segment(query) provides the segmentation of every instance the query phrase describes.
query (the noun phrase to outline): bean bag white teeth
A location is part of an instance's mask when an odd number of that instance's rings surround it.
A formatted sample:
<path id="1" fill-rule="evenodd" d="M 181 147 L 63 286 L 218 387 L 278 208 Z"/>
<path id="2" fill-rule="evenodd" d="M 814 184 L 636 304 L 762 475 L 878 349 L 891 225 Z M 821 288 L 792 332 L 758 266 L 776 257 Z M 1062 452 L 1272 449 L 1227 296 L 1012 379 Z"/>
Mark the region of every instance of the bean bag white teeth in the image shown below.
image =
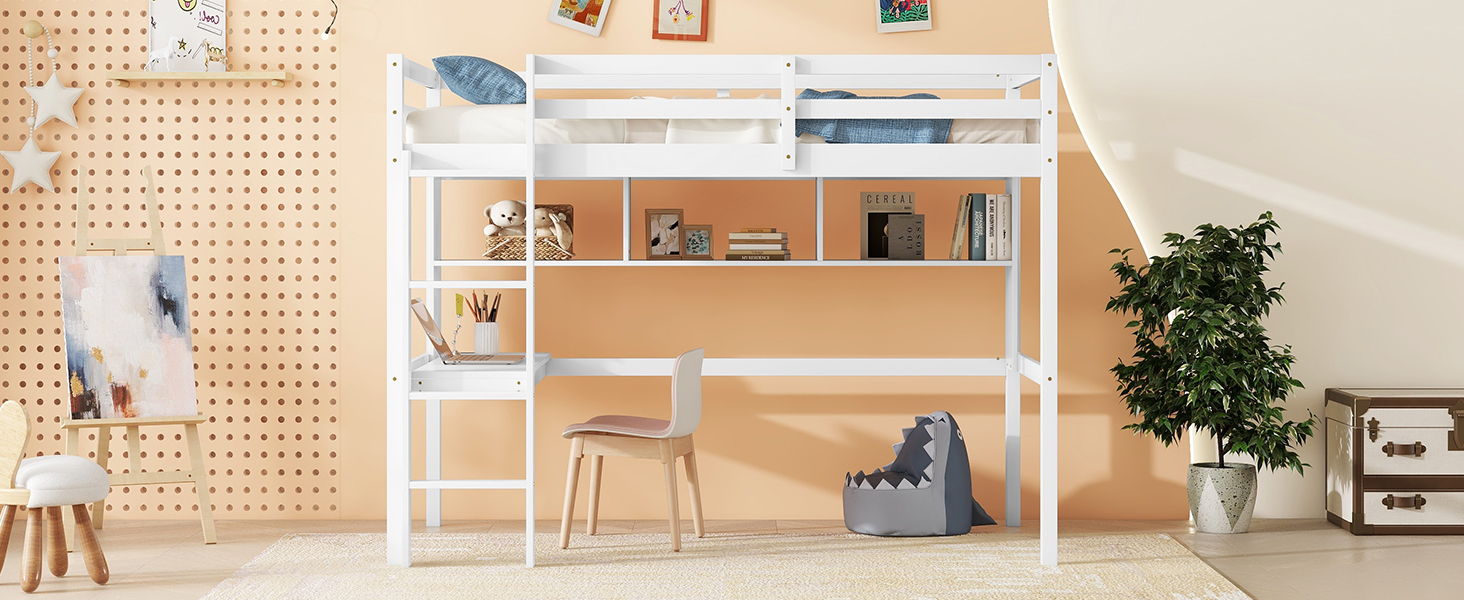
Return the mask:
<path id="1" fill-rule="evenodd" d="M 915 418 L 915 426 L 902 429 L 903 440 L 893 445 L 896 460 L 867 474 L 863 471 L 846 475 L 843 497 L 846 528 L 854 532 L 882 536 L 929 536 L 966 534 L 975 525 L 995 525 L 994 521 L 972 497 L 969 460 L 963 437 L 953 417 L 943 410 Z"/>

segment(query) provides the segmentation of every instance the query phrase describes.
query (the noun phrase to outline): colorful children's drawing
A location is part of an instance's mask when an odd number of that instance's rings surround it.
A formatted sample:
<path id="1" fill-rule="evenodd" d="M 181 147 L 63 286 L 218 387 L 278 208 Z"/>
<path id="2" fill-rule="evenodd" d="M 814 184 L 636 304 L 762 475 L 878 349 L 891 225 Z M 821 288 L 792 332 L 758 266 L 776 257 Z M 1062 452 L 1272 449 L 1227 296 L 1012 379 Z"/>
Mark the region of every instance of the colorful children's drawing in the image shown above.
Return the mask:
<path id="1" fill-rule="evenodd" d="M 549 16 L 551 22 L 594 36 L 599 36 L 603 28 L 611 0 L 552 0 L 551 10 Z"/>
<path id="2" fill-rule="evenodd" d="M 146 70 L 168 72 L 221 72 L 227 70 L 226 42 L 227 18 L 226 0 L 150 0 L 149 43 L 149 59 Z"/>
<path id="3" fill-rule="evenodd" d="M 706 41 L 708 36 L 708 5 L 711 0 L 656 0 L 654 3 L 653 28 L 652 38 L 657 39 L 688 41 Z"/>
<path id="4" fill-rule="evenodd" d="M 930 30 L 932 27 L 931 0 L 876 0 L 876 6 L 878 13 L 877 30 L 881 33 L 885 33 Z"/>

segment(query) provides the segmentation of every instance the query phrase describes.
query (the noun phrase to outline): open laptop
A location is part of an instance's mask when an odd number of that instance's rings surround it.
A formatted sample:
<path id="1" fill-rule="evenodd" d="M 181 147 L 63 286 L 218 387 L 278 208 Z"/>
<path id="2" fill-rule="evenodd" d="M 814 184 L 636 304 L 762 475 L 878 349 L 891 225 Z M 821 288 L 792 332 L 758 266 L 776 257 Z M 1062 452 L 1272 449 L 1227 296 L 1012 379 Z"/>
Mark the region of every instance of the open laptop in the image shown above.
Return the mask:
<path id="1" fill-rule="evenodd" d="M 519 363 L 521 359 L 514 357 L 501 356 L 492 354 L 465 354 L 455 352 L 445 339 L 438 325 L 424 304 L 419 300 L 413 299 L 410 304 L 410 308 L 442 361 L 446 364 L 451 365 L 471 364 L 478 365 L 509 365 Z"/>

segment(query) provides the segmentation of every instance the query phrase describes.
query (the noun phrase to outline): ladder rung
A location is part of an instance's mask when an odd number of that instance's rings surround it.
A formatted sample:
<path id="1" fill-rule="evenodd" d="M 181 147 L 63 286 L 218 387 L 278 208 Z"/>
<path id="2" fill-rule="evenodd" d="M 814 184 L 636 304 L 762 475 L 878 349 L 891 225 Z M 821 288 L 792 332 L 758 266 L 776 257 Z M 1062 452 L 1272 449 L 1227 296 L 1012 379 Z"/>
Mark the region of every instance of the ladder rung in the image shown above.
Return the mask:
<path id="1" fill-rule="evenodd" d="M 446 280 L 432 281 L 419 280 L 410 282 L 410 288 L 415 289 L 527 289 L 527 282 L 522 280 Z"/>
<path id="2" fill-rule="evenodd" d="M 409 485 L 410 489 L 439 489 L 472 490 L 515 489 L 527 489 L 528 485 L 527 480 L 517 479 L 491 480 L 486 479 L 482 480 L 412 480 Z"/>
<path id="3" fill-rule="evenodd" d="M 520 401 L 525 399 L 526 395 L 521 392 L 504 392 L 464 391 L 460 392 L 454 391 L 414 391 L 409 393 L 409 399 L 414 400 L 470 400 L 493 401 Z"/>

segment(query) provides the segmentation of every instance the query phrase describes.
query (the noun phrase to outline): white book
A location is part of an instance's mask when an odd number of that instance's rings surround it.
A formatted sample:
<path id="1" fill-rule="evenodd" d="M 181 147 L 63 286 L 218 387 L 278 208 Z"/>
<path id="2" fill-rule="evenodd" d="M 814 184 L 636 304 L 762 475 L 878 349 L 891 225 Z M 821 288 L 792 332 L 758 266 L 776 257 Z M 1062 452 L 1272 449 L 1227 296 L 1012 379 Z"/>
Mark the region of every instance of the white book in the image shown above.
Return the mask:
<path id="1" fill-rule="evenodd" d="M 998 260 L 1010 260 L 1012 256 L 1011 237 L 1012 220 L 1011 215 L 1011 205 L 1012 199 L 1010 195 L 1003 194 L 998 196 L 999 229 L 999 243 Z"/>
<path id="2" fill-rule="evenodd" d="M 998 196 L 993 194 L 985 194 L 985 200 L 987 208 L 986 231 L 986 239 L 984 260 L 997 260 L 999 255 L 999 242 L 998 225 L 1000 221 L 998 213 Z"/>
<path id="3" fill-rule="evenodd" d="M 785 250 L 787 245 L 779 243 L 730 243 L 728 249 L 734 251 L 741 250 Z"/>
<path id="4" fill-rule="evenodd" d="M 775 241 L 782 240 L 786 240 L 788 234 L 781 232 L 766 233 L 756 232 L 734 232 L 729 234 L 729 239 L 733 241 L 750 240 L 771 240 Z"/>

